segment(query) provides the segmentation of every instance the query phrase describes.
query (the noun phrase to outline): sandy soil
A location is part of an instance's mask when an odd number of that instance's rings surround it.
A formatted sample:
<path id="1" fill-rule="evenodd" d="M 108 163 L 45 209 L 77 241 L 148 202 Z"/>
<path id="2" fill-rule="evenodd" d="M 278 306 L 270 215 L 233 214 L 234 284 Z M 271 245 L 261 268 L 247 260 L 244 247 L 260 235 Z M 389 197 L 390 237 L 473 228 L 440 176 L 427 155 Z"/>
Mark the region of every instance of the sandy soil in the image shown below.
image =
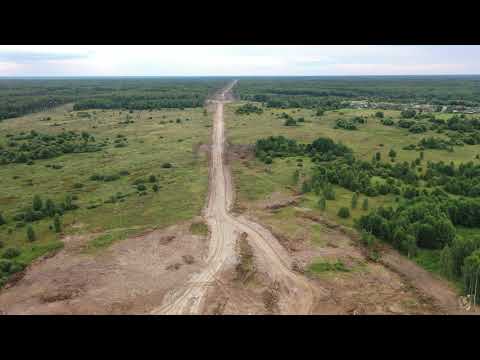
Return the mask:
<path id="1" fill-rule="evenodd" d="M 190 235 L 188 224 L 174 226 L 162 231 L 151 231 L 144 235 L 119 242 L 100 254 L 92 256 L 83 253 L 82 249 L 89 237 L 66 237 L 65 248 L 54 256 L 47 259 L 40 259 L 30 266 L 25 275 L 16 285 L 3 290 L 0 294 L 0 311 L 6 314 L 142 314 L 147 313 L 160 303 L 167 291 L 177 284 L 186 282 L 189 276 L 203 267 L 202 255 L 207 251 L 207 241 L 205 237 Z"/>
<path id="2" fill-rule="evenodd" d="M 173 291 L 166 297 L 164 303 L 151 314 L 202 314 L 208 289 L 215 286 L 222 270 L 227 271 L 234 266 L 237 260 L 235 249 L 236 241 L 240 234 L 245 233 L 256 252 L 257 260 L 266 271 L 273 283 L 277 284 L 283 296 L 279 296 L 278 307 L 282 313 L 310 313 L 314 305 L 315 294 L 318 289 L 314 288 L 308 281 L 291 270 L 291 260 L 288 254 L 268 230 L 244 217 L 234 217 L 230 211 L 233 201 L 233 193 L 230 173 L 225 163 L 224 151 L 225 147 L 223 109 L 224 104 L 230 96 L 230 91 L 235 82 L 218 95 L 213 102 L 216 106 L 212 140 L 209 198 L 205 213 L 205 217 L 211 232 L 210 245 L 208 255 L 205 261 L 207 265 L 202 271 L 192 276 L 190 280 L 181 288 Z"/>

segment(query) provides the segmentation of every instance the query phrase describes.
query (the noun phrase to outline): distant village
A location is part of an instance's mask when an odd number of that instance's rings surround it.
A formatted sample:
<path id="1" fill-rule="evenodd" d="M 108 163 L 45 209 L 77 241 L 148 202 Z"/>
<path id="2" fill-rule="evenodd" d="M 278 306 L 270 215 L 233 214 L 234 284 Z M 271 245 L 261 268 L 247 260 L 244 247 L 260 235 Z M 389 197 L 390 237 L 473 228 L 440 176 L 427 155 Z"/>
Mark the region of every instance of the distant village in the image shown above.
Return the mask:
<path id="1" fill-rule="evenodd" d="M 454 113 L 475 114 L 480 113 L 480 107 L 471 107 L 460 105 L 453 105 L 447 106 L 443 105 L 421 104 L 416 104 L 412 103 L 408 104 L 383 102 L 376 102 L 365 100 L 358 100 L 356 101 L 352 101 L 349 103 L 350 107 L 357 109 L 373 109 L 396 110 L 400 110 L 413 109 L 419 112 L 435 112 Z"/>

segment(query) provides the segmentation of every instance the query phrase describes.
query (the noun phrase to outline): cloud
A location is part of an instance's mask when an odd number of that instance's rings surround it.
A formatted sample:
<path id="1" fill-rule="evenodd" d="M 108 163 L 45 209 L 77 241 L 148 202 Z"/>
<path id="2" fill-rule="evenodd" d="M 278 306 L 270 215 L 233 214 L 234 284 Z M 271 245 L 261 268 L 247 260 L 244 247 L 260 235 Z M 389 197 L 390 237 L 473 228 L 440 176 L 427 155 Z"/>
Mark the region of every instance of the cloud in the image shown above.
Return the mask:
<path id="1" fill-rule="evenodd" d="M 0 62 L 14 63 L 18 64 L 35 63 L 53 61 L 64 61 L 69 60 L 84 59 L 89 57 L 89 53 L 62 53 L 42 52 L 20 51 L 4 50 L 0 50 Z"/>
<path id="2" fill-rule="evenodd" d="M 326 46 L 288 45 L 238 45 L 219 46 L 209 45 L 176 46 L 114 45 L 44 45 L 0 45 L 0 75 L 7 76 L 186 76 L 201 75 L 205 76 L 226 75 L 238 76 L 259 75 L 364 75 L 466 74 L 480 73 L 480 64 L 476 62 L 480 55 L 480 46 L 418 46 L 330 45 Z"/>

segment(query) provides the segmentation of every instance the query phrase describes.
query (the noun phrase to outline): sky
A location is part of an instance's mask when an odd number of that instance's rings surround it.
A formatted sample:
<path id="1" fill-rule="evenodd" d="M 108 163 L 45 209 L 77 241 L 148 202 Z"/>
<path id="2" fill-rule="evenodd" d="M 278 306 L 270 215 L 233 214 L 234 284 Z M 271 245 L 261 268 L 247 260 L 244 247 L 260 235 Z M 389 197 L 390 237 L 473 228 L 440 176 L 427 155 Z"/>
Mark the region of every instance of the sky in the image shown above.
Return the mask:
<path id="1" fill-rule="evenodd" d="M 357 45 L 353 46 L 339 45 L 224 45 L 53 45 L 0 45 L 0 76 L 207 76 L 317 76 L 340 75 L 435 75 L 458 74 L 480 74 L 480 46 L 472 45 L 463 46 L 389 45 Z"/>

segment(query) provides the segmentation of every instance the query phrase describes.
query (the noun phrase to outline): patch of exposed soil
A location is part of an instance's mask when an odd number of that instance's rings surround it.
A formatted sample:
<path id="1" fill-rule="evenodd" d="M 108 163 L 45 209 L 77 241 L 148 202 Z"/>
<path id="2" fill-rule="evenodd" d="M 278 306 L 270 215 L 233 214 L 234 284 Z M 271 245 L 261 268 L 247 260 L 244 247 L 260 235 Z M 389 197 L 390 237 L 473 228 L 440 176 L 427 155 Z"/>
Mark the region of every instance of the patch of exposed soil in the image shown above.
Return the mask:
<path id="1" fill-rule="evenodd" d="M 189 276 L 204 266 L 203 257 L 206 252 L 206 243 L 202 236 L 192 235 L 189 231 L 189 223 L 171 227 L 163 231 L 157 230 L 113 244 L 110 248 L 98 255 L 89 255 L 77 250 L 82 249 L 89 236 L 70 236 L 65 238 L 65 247 L 53 257 L 36 261 L 25 271 L 25 275 L 12 287 L 6 288 L 0 292 L 0 310 L 7 314 L 138 314 L 147 313 L 161 302 L 167 291 L 178 284 L 186 282 Z M 181 264 L 176 270 L 167 269 L 170 264 Z"/>
<path id="2" fill-rule="evenodd" d="M 254 159 L 254 145 L 248 144 L 232 144 L 228 143 L 226 147 L 226 158 L 227 164 L 235 160 L 250 161 Z"/>

